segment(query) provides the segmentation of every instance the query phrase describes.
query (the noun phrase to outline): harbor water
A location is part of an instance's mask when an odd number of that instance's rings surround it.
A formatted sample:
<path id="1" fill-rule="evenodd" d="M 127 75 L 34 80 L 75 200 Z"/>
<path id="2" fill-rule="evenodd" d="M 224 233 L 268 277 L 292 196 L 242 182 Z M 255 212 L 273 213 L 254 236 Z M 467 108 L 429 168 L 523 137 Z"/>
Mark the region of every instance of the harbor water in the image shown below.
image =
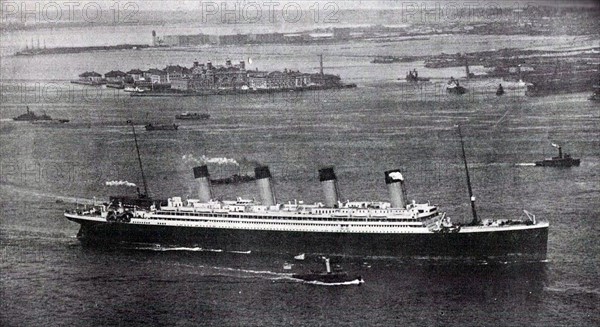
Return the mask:
<path id="1" fill-rule="evenodd" d="M 466 326 L 589 326 L 600 325 L 599 242 L 600 194 L 600 108 L 582 93 L 532 98 L 523 96 L 522 90 L 506 90 L 506 96 L 496 97 L 497 81 L 464 81 L 471 92 L 463 96 L 448 95 L 436 82 L 413 88 L 397 80 L 415 65 L 422 76 L 460 74 L 460 69 L 427 70 L 412 62 L 378 66 L 371 64 L 367 44 L 324 45 L 326 72 L 340 75 L 345 82 L 359 84 L 355 89 L 265 94 L 167 98 L 131 97 L 120 90 L 72 85 L 67 81 L 83 71 L 163 67 L 168 63 L 190 66 L 194 59 L 219 63 L 227 57 L 244 60 L 250 57 L 259 68 L 317 70 L 317 48 L 309 46 L 291 51 L 274 45 L 251 48 L 225 47 L 194 52 L 151 49 L 134 52 L 95 53 L 2 58 L 2 100 L 0 106 L 0 324 L 4 326 L 154 326 L 402 326 L 409 325 Z M 107 186 L 106 181 L 127 181 L 141 185 L 130 121 L 134 122 L 151 197 L 195 198 L 198 192 L 191 170 L 197 163 L 189 158 L 229 158 L 239 165 L 217 160 L 208 165 L 213 177 L 250 173 L 256 162 L 271 167 L 278 201 L 323 201 L 316 171 L 323 166 L 334 165 L 343 200 L 388 200 L 383 171 L 398 168 L 404 173 L 409 198 L 438 205 L 455 221 L 470 221 L 470 206 L 455 125 L 461 125 L 480 218 L 520 218 L 524 209 L 549 222 L 548 259 L 542 262 L 477 260 L 464 262 L 444 258 L 332 257 L 332 263 L 364 277 L 362 286 L 319 286 L 290 279 L 291 273 L 322 268 L 321 253 L 307 253 L 305 261 L 294 261 L 293 254 L 278 252 L 274 243 L 272 253 L 259 253 L 250 248 L 231 253 L 197 246 L 185 248 L 152 244 L 131 244 L 122 249 L 85 248 L 77 240 L 78 225 L 63 218 L 63 209 L 105 199 L 112 194 L 135 195 L 135 187 Z M 550 142 L 561 143 L 564 151 L 582 160 L 578 168 L 535 167 L 528 164 L 555 154 Z M 181 122 L 178 131 L 144 131 L 147 122 L 172 123 L 175 115 L 186 111 L 210 114 L 210 120 Z M 255 198 L 257 193 L 255 183 L 213 186 L 213 194 L 220 199 Z M 35 124 L 11 121 L 28 107 L 35 112 L 71 120 L 63 124 Z M 538 46 L 551 42 L 541 37 L 529 41 Z M 486 49 L 487 36 L 473 48 Z M 400 42 L 394 45 L 399 51 L 410 51 Z M 282 269 L 286 262 L 295 263 L 290 271 Z"/>

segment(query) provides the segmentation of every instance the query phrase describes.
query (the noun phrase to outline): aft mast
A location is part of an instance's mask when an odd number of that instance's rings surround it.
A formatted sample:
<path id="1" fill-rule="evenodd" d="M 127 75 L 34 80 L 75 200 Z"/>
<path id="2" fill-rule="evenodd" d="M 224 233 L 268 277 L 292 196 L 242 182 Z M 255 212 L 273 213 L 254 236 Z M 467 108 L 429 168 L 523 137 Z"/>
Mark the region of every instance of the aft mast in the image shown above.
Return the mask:
<path id="1" fill-rule="evenodd" d="M 148 197 L 148 193 L 147 184 L 145 176 L 143 169 L 138 143 L 134 125 L 132 121 L 127 122 L 131 125 L 134 137 L 135 144 L 137 155 L 143 183 L 144 190 L 144 194 L 140 194 L 138 190 L 138 194 L 140 198 L 144 198 Z"/>
<path id="2" fill-rule="evenodd" d="M 457 128 L 460 139 L 462 152 L 462 156 L 464 164 L 466 175 L 468 190 L 471 205 L 472 213 L 473 221 L 472 219 L 471 225 L 475 225 L 479 224 L 479 220 L 477 216 L 475 205 L 475 198 L 473 195 L 472 189 L 469 172 L 465 152 L 464 143 L 461 132 L 460 127 L 460 125 L 457 125 Z"/>

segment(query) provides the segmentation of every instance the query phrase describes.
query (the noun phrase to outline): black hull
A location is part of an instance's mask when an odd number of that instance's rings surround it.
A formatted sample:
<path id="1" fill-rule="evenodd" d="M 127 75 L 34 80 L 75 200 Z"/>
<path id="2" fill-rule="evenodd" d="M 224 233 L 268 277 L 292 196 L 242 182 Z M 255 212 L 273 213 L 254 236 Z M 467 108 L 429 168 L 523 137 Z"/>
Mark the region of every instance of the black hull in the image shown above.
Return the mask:
<path id="1" fill-rule="evenodd" d="M 571 160 L 547 160 L 534 162 L 536 166 L 553 167 L 566 167 L 579 166 L 580 164 L 580 159 L 575 159 Z"/>
<path id="2" fill-rule="evenodd" d="M 78 236 L 82 243 L 90 245 L 111 246 L 135 243 L 151 243 L 165 245 L 190 246 L 231 251 L 271 252 L 292 254 L 303 253 L 314 253 L 331 255 L 401 257 L 407 256 L 416 257 L 521 258 L 528 260 L 542 260 L 546 259 L 548 227 L 490 232 L 464 233 L 435 233 L 421 234 L 329 233 L 205 228 L 162 226 L 136 224 L 93 222 L 68 218 L 82 225 Z"/>

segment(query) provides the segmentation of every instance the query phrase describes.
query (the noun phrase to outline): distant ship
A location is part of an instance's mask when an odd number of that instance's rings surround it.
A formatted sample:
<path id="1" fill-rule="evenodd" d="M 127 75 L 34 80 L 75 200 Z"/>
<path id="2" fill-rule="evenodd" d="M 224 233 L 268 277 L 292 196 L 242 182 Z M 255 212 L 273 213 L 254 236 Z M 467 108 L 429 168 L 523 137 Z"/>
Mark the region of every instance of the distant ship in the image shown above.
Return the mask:
<path id="1" fill-rule="evenodd" d="M 36 115 L 33 111 L 30 111 L 28 106 L 25 108 L 27 109 L 26 113 L 25 113 L 13 118 L 13 120 L 18 121 L 51 121 L 52 119 L 51 117 L 45 114 L 43 114 L 40 116 Z"/>
<path id="2" fill-rule="evenodd" d="M 293 274 L 292 278 L 298 279 L 310 282 L 318 282 L 330 285 L 359 284 L 359 285 L 365 282 L 360 275 L 356 274 L 349 274 L 346 272 L 331 272 L 330 259 L 328 258 L 324 258 L 326 267 L 326 272 L 315 272 L 300 274 Z"/>
<path id="3" fill-rule="evenodd" d="M 181 114 L 175 116 L 176 119 L 185 120 L 205 120 L 210 118 L 210 116 L 209 114 L 201 113 L 193 113 L 185 112 Z"/>
<path id="4" fill-rule="evenodd" d="M 535 164 L 537 166 L 561 167 L 565 167 L 580 166 L 580 159 L 576 159 L 572 158 L 568 153 L 563 155 L 561 146 L 557 144 L 552 143 L 552 146 L 557 148 L 559 155 L 556 157 L 548 158 L 540 161 L 536 161 Z"/>
<path id="5" fill-rule="evenodd" d="M 144 126 L 147 131 L 160 131 L 158 130 L 165 131 L 173 131 L 178 129 L 179 125 L 173 124 L 154 124 L 150 123 Z"/>
<path id="6" fill-rule="evenodd" d="M 405 78 L 407 82 L 426 82 L 430 81 L 430 78 L 420 77 L 419 78 L 418 73 L 416 69 L 412 70 L 414 71 L 409 71 Z"/>
<path id="7" fill-rule="evenodd" d="M 510 258 L 522 260 L 544 260 L 546 256 L 549 224 L 526 211 L 524 216 L 516 218 L 479 219 L 475 209 L 475 198 L 472 191 L 462 137 L 459 131 L 473 221 L 465 224 L 455 223 L 434 205 L 408 200 L 404 184 L 404 178 L 399 169 L 384 172 L 391 202 L 369 201 L 340 201 L 336 176 L 332 166 L 319 169 L 319 179 L 324 193 L 323 202 L 307 203 L 300 201 L 277 202 L 272 186 L 272 177 L 268 167 L 260 166 L 255 168 L 258 201 L 253 199 L 217 200 L 213 197 L 208 167 L 204 165 L 193 168 L 199 191 L 197 199 L 172 197 L 165 201 L 149 198 L 138 149 L 138 158 L 145 191 L 138 199 L 114 195 L 109 202 L 84 209 L 66 210 L 64 217 L 81 225 L 78 237 L 84 244 L 107 246 L 133 242 L 183 245 L 187 244 L 220 250 L 289 253 L 314 253 L 355 256 L 400 256 L 468 258 Z"/>
<path id="8" fill-rule="evenodd" d="M 466 93 L 467 89 L 460 85 L 460 84 L 458 80 L 451 77 L 450 81 L 448 82 L 446 86 L 446 90 L 448 93 L 461 95 Z"/>
<path id="9" fill-rule="evenodd" d="M 503 86 L 502 88 L 502 84 L 499 84 L 499 86 L 497 90 L 496 89 L 496 94 L 497 96 L 501 96 L 504 95 L 505 92 Z"/>

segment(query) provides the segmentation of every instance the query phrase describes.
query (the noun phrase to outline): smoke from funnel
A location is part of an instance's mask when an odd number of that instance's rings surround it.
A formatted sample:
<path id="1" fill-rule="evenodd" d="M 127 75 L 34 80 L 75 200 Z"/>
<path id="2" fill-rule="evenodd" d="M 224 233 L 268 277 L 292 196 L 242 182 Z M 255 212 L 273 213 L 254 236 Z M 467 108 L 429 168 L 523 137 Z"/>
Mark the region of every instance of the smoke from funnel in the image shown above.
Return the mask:
<path id="1" fill-rule="evenodd" d="M 553 147 L 557 148 L 559 153 L 559 158 L 563 158 L 562 149 L 560 145 L 553 143 L 551 143 Z"/>
<path id="2" fill-rule="evenodd" d="M 326 207 L 333 207 L 338 204 L 339 194 L 337 186 L 337 180 L 334 171 L 333 167 L 326 167 L 319 170 L 319 179 L 321 183 L 324 195 L 324 199 Z"/>
<path id="3" fill-rule="evenodd" d="M 212 198 L 211 186 L 210 181 L 210 176 L 208 171 L 208 167 L 205 165 L 201 165 L 203 166 L 198 166 L 193 168 L 194 178 L 198 181 L 199 187 L 199 200 L 204 203 L 209 202 Z"/>
<path id="4" fill-rule="evenodd" d="M 385 181 L 388 186 L 388 190 L 391 202 L 391 206 L 394 208 L 406 208 L 407 202 L 407 197 L 405 188 L 404 183 L 404 179 L 399 169 L 395 170 L 390 170 L 385 172 Z"/>
<path id="5" fill-rule="evenodd" d="M 239 166 L 239 164 L 236 160 L 228 158 L 220 157 L 211 158 L 204 155 L 199 158 L 197 158 L 191 154 L 182 156 L 182 160 L 184 160 L 184 162 L 190 162 L 194 164 L 201 165 L 205 165 L 211 163 L 217 164 L 220 165 L 225 165 L 229 164 L 232 165 Z"/>
<path id="6" fill-rule="evenodd" d="M 262 204 L 268 206 L 275 205 L 276 202 L 274 194 L 272 190 L 271 181 L 271 174 L 268 166 L 259 166 L 255 168 L 255 172 L 256 184 L 258 188 Z"/>

